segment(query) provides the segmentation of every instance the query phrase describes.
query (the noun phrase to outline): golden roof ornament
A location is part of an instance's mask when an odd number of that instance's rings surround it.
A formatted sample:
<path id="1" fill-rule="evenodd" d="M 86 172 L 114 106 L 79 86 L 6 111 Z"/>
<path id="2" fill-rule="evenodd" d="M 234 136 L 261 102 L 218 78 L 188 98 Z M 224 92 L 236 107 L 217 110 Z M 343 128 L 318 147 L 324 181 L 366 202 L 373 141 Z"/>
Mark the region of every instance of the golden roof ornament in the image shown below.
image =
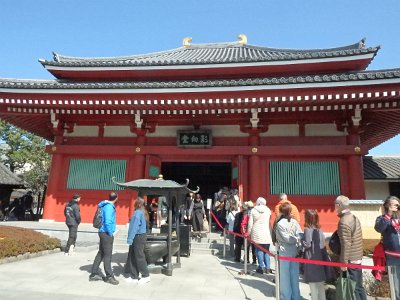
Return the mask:
<path id="1" fill-rule="evenodd" d="M 247 36 L 244 34 L 240 34 L 238 35 L 239 43 L 241 44 L 243 44 L 241 45 L 247 44 Z"/>
<path id="2" fill-rule="evenodd" d="M 182 45 L 185 47 L 191 46 L 190 45 L 190 41 L 191 43 L 192 39 L 191 37 L 187 37 L 183 39 Z"/>

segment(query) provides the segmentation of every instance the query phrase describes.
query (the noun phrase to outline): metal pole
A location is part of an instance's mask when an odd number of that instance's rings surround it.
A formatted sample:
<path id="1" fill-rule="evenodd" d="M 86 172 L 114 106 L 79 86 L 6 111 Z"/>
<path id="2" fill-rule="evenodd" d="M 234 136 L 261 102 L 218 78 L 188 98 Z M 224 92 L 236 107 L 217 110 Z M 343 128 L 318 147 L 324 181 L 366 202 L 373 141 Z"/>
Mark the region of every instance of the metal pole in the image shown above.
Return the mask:
<path id="1" fill-rule="evenodd" d="M 212 222 L 211 211 L 211 207 L 209 210 L 209 215 L 208 213 L 209 217 L 209 233 L 211 233 Z"/>
<path id="2" fill-rule="evenodd" d="M 396 270 L 394 269 L 399 267 L 397 266 L 388 266 L 389 284 L 391 296 L 391 299 L 396 299 L 395 291 L 394 280 L 395 272 Z"/>
<path id="3" fill-rule="evenodd" d="M 244 237 L 244 274 L 248 275 L 247 274 L 247 267 L 248 255 L 247 251 L 248 247 L 247 248 L 248 241 L 246 237 Z"/>
<path id="4" fill-rule="evenodd" d="M 224 228 L 223 230 L 223 256 L 225 259 L 226 255 L 226 233 Z"/>
<path id="5" fill-rule="evenodd" d="M 279 265 L 278 252 L 276 252 L 275 259 L 275 295 L 276 293 L 275 298 L 278 300 L 280 300 L 280 281 L 279 274 L 280 270 L 279 269 Z"/>

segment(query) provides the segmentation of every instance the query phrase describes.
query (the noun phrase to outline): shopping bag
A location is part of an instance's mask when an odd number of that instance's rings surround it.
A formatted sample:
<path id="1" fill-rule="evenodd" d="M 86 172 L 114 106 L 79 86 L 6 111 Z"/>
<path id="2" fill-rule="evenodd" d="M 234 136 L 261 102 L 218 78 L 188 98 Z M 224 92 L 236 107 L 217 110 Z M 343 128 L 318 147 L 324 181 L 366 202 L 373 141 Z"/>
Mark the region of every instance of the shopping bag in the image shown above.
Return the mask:
<path id="1" fill-rule="evenodd" d="M 204 231 L 208 232 L 209 230 L 209 224 L 206 218 L 204 218 L 203 221 L 203 231 Z"/>
<path id="2" fill-rule="evenodd" d="M 336 285 L 336 291 L 337 299 L 344 300 L 354 300 L 356 299 L 355 294 L 355 290 L 356 282 L 350 279 L 348 272 L 347 271 L 345 272 L 341 272 L 341 273 Z"/>

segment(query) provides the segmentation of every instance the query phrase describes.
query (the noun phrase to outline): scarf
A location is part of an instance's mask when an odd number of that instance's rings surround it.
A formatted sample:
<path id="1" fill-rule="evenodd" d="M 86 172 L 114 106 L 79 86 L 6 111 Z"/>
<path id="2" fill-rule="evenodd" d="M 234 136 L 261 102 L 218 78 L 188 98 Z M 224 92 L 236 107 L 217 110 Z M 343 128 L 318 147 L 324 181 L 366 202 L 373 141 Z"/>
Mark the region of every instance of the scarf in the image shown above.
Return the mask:
<path id="1" fill-rule="evenodd" d="M 399 219 L 395 219 L 390 216 L 391 215 L 386 214 L 384 217 L 386 220 L 391 221 L 391 224 L 394 229 L 398 232 L 400 231 L 400 221 Z"/>

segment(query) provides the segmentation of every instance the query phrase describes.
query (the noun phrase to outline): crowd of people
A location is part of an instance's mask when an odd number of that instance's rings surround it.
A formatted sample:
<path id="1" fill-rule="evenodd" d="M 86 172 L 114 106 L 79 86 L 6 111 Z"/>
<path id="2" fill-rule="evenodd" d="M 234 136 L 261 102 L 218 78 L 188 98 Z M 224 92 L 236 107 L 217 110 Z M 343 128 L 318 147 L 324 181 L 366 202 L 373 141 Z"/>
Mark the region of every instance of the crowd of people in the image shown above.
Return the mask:
<path id="1" fill-rule="evenodd" d="M 251 201 L 244 202 L 240 210 L 234 201 L 226 212 L 222 213 L 224 208 L 217 203 L 215 210 L 221 211 L 217 218 L 221 221 L 221 216 L 225 215 L 228 232 L 232 232 L 237 234 L 229 234 L 230 246 L 230 254 L 236 262 L 247 260 L 249 263 L 250 249 L 252 253 L 252 263 L 257 265 L 256 272 L 262 274 L 272 273 L 269 253 L 270 245 L 274 245 L 276 249 L 276 254 L 281 257 L 296 258 L 300 257 L 305 259 L 321 261 L 331 261 L 325 243 L 325 235 L 321 228 L 317 211 L 313 209 L 306 209 L 304 213 L 303 231 L 301 227 L 301 218 L 298 208 L 289 201 L 286 194 L 280 194 L 280 200 L 274 209 L 276 218 L 272 221 L 272 215 L 265 198 L 259 197 L 256 201 L 256 205 Z M 337 253 L 330 253 L 334 260 L 343 264 L 352 264 L 348 267 L 344 266 L 339 269 L 339 276 L 332 267 L 315 264 L 300 264 L 289 259 L 279 259 L 280 295 L 282 300 L 300 299 L 300 274 L 305 282 L 309 284 L 312 299 L 326 300 L 324 283 L 333 279 L 337 276 L 348 277 L 355 282 L 354 299 L 367 299 L 363 283 L 362 268 L 353 265 L 361 265 L 363 257 L 363 240 L 361 222 L 350 210 L 350 201 L 348 197 L 341 195 L 335 199 L 334 205 L 335 211 L 339 219 L 337 230 L 335 234 L 339 238 L 336 242 L 338 247 Z M 390 196 L 383 203 L 383 215 L 376 218 L 375 230 L 382 234 L 382 240 L 387 266 L 396 266 L 389 276 L 393 276 L 397 300 L 400 299 L 400 224 L 399 201 L 398 197 Z M 248 247 L 245 252 L 249 256 L 241 259 L 241 255 L 245 238 L 249 239 Z"/>
<path id="2" fill-rule="evenodd" d="M 260 274 L 270 274 L 274 272 L 271 268 L 270 248 L 273 244 L 279 257 L 280 300 L 296 300 L 301 298 L 299 286 L 300 274 L 305 282 L 309 284 L 312 299 L 326 300 L 324 283 L 335 275 L 331 268 L 323 265 L 305 263 L 300 273 L 300 264 L 290 259 L 300 257 L 310 260 L 330 261 L 325 242 L 325 235 L 321 228 L 317 211 L 313 209 L 306 209 L 304 213 L 303 231 L 301 225 L 301 218 L 298 208 L 289 201 L 286 194 L 281 194 L 279 203 L 274 207 L 275 217 L 274 221 L 266 199 L 262 197 L 257 198 L 254 205 L 253 201 L 242 202 L 235 191 L 221 189 L 216 195 L 213 210 L 219 223 L 229 231 L 230 248 L 229 252 L 234 261 L 240 262 L 244 239 L 248 239 L 247 257 L 242 258 L 248 261 L 252 249 L 252 263 L 257 265 L 256 272 Z M 363 240 L 361 222 L 350 210 L 350 201 L 348 197 L 341 195 L 335 199 L 333 206 L 339 219 L 337 231 L 332 235 L 330 245 L 333 252 L 337 255 L 336 260 L 344 265 L 340 269 L 340 276 L 347 276 L 355 282 L 354 299 L 367 299 L 363 283 L 362 268 L 354 265 L 361 265 L 363 257 Z M 142 284 L 151 282 L 144 253 L 144 247 L 149 226 L 149 215 L 143 198 L 138 197 L 135 203 L 135 209 L 129 223 L 128 237 L 129 251 L 125 269 L 129 276 L 126 281 Z M 383 214 L 376 219 L 375 230 L 382 235 L 382 242 L 387 266 L 395 266 L 394 271 L 389 274 L 393 279 L 396 299 L 400 299 L 400 200 L 394 196 L 390 196 L 383 202 Z M 111 258 L 116 225 L 115 203 L 119 196 L 114 192 L 109 195 L 109 200 L 101 201 L 97 206 L 102 209 L 102 223 L 99 229 L 100 244 L 99 249 L 93 264 L 89 280 L 102 280 L 111 284 L 119 284 L 118 280 L 114 277 L 111 266 Z M 186 200 L 183 219 L 193 225 L 194 234 L 201 232 L 206 213 L 204 203 L 199 194 L 189 194 Z M 65 213 L 70 235 L 67 243 L 66 254 L 71 252 L 76 240 L 77 227 L 80 223 L 79 206 L 80 196 L 76 194 L 66 206 Z M 105 277 L 100 273 L 99 266 L 102 261 L 104 263 Z M 337 241 L 332 237 L 337 235 Z"/>

